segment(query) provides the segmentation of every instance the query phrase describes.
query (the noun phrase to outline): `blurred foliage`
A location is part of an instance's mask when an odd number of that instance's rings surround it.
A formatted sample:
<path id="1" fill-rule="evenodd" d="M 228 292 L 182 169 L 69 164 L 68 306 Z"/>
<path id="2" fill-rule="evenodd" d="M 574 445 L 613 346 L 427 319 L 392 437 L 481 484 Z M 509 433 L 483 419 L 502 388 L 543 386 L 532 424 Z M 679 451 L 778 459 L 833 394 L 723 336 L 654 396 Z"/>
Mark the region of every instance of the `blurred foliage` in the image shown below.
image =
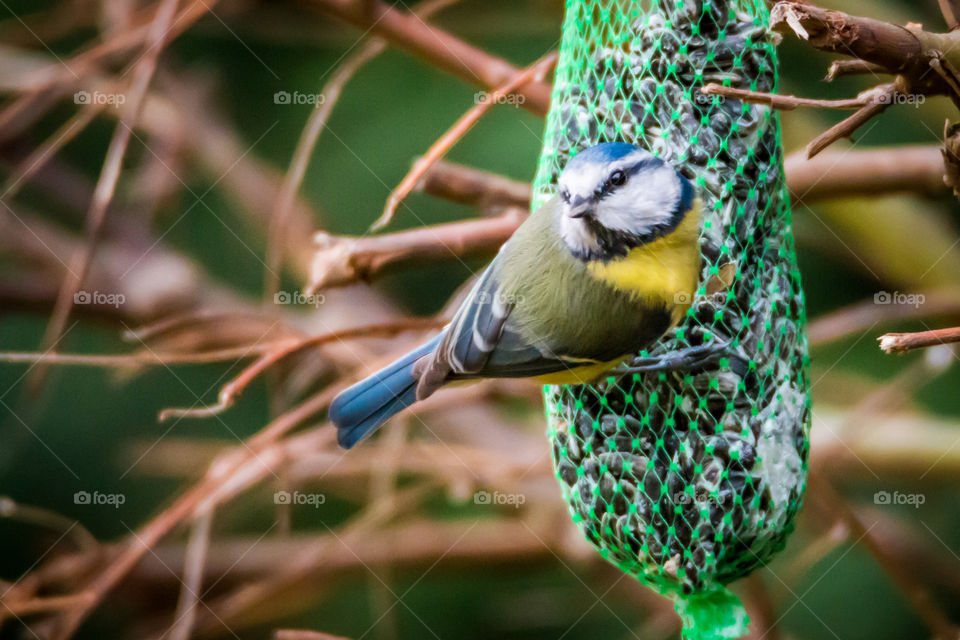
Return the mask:
<path id="1" fill-rule="evenodd" d="M 56 368 L 40 399 L 29 401 L 24 384 L 27 366 L 0 365 L 0 493 L 74 517 L 101 540 L 124 536 L 185 487 L 180 483 L 131 472 L 133 444 L 180 436 L 230 440 L 255 433 L 269 418 L 265 385 L 256 385 L 236 408 L 214 419 L 157 424 L 157 412 L 164 407 L 214 401 L 219 385 L 239 370 L 225 365 L 156 367 L 128 378 L 100 369 Z M 359 35 L 297 3 L 243 2 L 216 19 L 208 16 L 170 46 L 163 59 L 166 67 L 211 81 L 217 107 L 258 157 L 284 172 L 311 105 L 275 105 L 276 91 L 315 93 Z M 315 151 L 302 192 L 323 216 L 317 227 L 340 233 L 363 234 L 414 159 L 474 103 L 475 89 L 400 52 L 389 51 L 362 69 L 349 84 Z M 645 618 L 617 588 L 618 575 L 582 577 L 559 562 L 497 566 L 482 574 L 440 566 L 423 578 L 398 571 L 390 587 L 404 598 L 389 614 L 398 638 L 472 638 L 628 638 Z M 906 197 L 793 206 L 810 319 L 889 290 L 915 291 L 934 285 L 960 286 L 957 202 L 946 192 L 935 201 Z M 775 599 L 786 603 L 783 632 L 797 638 L 923 639 L 929 636 L 887 577 L 862 549 L 842 544 L 796 584 L 787 586 L 776 578 L 806 541 L 802 527 L 764 577 Z M 186 175 L 183 180 L 205 203 L 180 220 L 193 195 L 167 204 L 158 214 L 156 227 L 169 230 L 165 241 L 194 257 L 222 284 L 255 298 L 262 288 L 264 238 L 244 223 L 210 177 Z M 522 66 L 558 43 L 561 3 L 542 0 L 464 0 L 435 19 L 452 33 Z M 451 152 L 448 159 L 524 180 L 532 180 L 544 123 L 525 111 L 506 106 L 493 109 Z M 855 405 L 860 397 L 836 387 L 849 375 L 875 382 L 889 380 L 924 355 L 884 357 L 873 341 L 881 326 L 813 350 L 814 432 L 819 397 Z M 357 637 L 365 633 L 394 599 L 378 600 L 375 578 L 340 580 L 321 605 L 285 624 Z M 455 260 L 447 265 L 404 270 L 374 285 L 416 315 L 437 311 L 472 271 Z M 860 135 L 857 144 L 936 143 L 953 108 L 945 99 L 891 109 Z M 782 93 L 843 98 L 868 87 L 872 78 L 843 79 L 831 85 L 820 82 L 830 59 L 787 37 L 782 46 Z M 916 480 L 930 495 L 920 511 L 892 507 L 891 512 L 922 521 L 943 540 L 927 535 L 926 542 L 952 564 L 960 544 L 960 508 L 955 488 Z M 0 576 L 12 580 L 30 567 L 60 535 L 0 519 Z M 936 3 L 902 0 L 834 0 L 829 6 L 876 17 L 941 26 Z M 102 118 L 62 151 L 62 157 L 95 181 L 114 123 Z M 0 315 L 0 348 L 9 351 L 37 350 L 48 318 L 43 314 L 8 310 Z M 956 422 L 960 417 L 960 366 L 919 387 L 914 399 L 922 408 Z M 400 209 L 394 229 L 475 216 L 469 208 L 416 195 Z M 83 321 L 72 327 L 59 349 L 72 352 L 112 353 L 124 350 L 116 328 Z M 783 114 L 786 151 L 800 148 L 816 133 L 846 114 L 800 110 Z M 216 524 L 257 537 L 273 527 L 273 511 L 244 503 L 225 506 Z M 78 637 L 114 638 L 136 618 L 119 593 L 108 607 L 101 607 Z M 7 0 L 0 9 L 0 25 L 57 6 L 55 2 Z M 128 499 L 121 507 L 75 505 L 73 493 L 90 488 L 124 493 Z M 27 190 L 21 199 L 78 229 L 80 220 L 46 204 L 43 193 Z M 30 133 L 40 142 L 72 112 L 73 105 L 63 105 Z M 92 27 L 50 44 L 53 52 L 65 57 L 95 32 Z M 931 246 L 949 250 L 935 278 L 917 273 L 914 264 L 938 260 Z M 885 482 L 872 479 L 843 489 L 868 500 Z M 329 505 L 323 521 L 331 526 L 348 516 L 347 505 Z M 176 592 L 156 593 L 156 606 L 174 607 Z M 885 330 L 921 329 L 917 322 L 881 327 Z M 247 632 L 242 637 L 266 637 L 272 625 Z M 443 504 L 441 509 L 454 515 L 469 507 Z M 378 626 L 368 637 L 395 637 Z M 954 600 L 947 611 L 960 620 L 960 605 Z M 135 140 L 129 163 L 144 152 Z M 887 220 L 906 221 L 891 233 Z M 870 272 L 857 256 L 869 256 Z"/>

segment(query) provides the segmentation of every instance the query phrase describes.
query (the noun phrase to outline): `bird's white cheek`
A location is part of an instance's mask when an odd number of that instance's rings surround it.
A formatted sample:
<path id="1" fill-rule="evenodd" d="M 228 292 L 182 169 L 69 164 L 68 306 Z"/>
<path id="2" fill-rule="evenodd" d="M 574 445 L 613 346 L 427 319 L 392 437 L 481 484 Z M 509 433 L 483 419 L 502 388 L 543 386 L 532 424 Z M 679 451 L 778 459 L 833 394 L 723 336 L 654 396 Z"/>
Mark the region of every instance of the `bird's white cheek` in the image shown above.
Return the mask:
<path id="1" fill-rule="evenodd" d="M 560 222 L 560 231 L 561 237 L 567 246 L 577 251 L 588 252 L 600 248 L 596 239 L 583 222 L 578 219 L 574 219 L 564 216 Z"/>

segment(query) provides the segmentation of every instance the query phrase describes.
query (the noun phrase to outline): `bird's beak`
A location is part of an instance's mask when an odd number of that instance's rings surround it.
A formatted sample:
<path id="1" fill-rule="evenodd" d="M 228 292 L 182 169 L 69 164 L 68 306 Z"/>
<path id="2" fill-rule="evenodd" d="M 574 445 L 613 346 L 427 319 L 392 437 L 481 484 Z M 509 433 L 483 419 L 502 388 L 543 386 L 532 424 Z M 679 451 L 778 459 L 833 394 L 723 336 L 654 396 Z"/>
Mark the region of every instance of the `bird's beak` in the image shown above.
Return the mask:
<path id="1" fill-rule="evenodd" d="M 579 197 L 581 198 L 576 198 L 567 206 L 567 216 L 574 219 L 579 219 L 592 214 L 592 203 L 591 199 Z"/>

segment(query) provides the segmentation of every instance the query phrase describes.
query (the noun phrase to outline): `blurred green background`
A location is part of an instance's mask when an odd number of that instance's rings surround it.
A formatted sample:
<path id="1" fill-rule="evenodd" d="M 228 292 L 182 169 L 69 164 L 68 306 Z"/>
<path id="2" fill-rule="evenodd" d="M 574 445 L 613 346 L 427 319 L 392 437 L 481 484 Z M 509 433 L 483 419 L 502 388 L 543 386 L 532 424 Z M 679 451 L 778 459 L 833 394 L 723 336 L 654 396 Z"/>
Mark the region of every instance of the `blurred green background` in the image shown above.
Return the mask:
<path id="1" fill-rule="evenodd" d="M 99 368 L 54 368 L 39 398 L 31 398 L 24 383 L 28 365 L 0 364 L 0 494 L 74 518 L 102 541 L 123 538 L 186 487 L 185 482 L 137 472 L 131 447 L 163 438 L 192 437 L 231 440 L 252 435 L 270 419 L 266 386 L 258 382 L 233 410 L 216 419 L 157 424 L 157 412 L 166 407 L 215 402 L 219 383 L 240 369 L 220 364 L 147 368 L 130 377 Z M 457 567 L 440 563 L 421 580 L 419 571 L 395 572 L 390 586 L 406 603 L 393 608 L 384 624 L 375 625 L 383 609 L 372 578 L 356 577 L 339 581 L 320 603 L 279 623 L 243 629 L 237 637 L 266 637 L 277 626 L 314 628 L 355 638 L 630 638 L 649 615 L 616 589 L 600 597 L 617 579 L 614 573 L 577 574 L 558 560 Z M 317 93 L 359 34 L 299 3 L 242 1 L 223 4 L 168 46 L 162 58 L 167 71 L 204 77 L 218 113 L 257 159 L 284 172 L 312 105 L 277 105 L 275 91 Z M 324 217 L 316 226 L 332 233 L 361 234 L 379 214 L 386 198 L 416 158 L 473 103 L 477 89 L 397 50 L 389 50 L 361 69 L 344 91 L 313 156 L 301 193 Z M 945 189 L 939 197 L 894 196 L 794 206 L 794 220 L 811 320 L 886 290 L 913 291 L 960 287 L 960 221 L 956 201 Z M 778 605 L 782 634 L 794 638 L 907 639 L 931 636 L 889 578 L 860 545 L 840 544 L 789 585 L 777 577 L 812 535 L 804 523 L 763 579 Z M 248 223 L 214 177 L 186 164 L 183 182 L 206 203 L 180 218 L 196 197 L 187 192 L 161 203 L 152 223 L 166 243 L 192 257 L 220 285 L 256 300 L 263 285 L 264 233 Z M 464 0 L 435 17 L 437 25 L 521 67 L 558 45 L 562 3 L 543 0 Z M 925 356 L 883 356 L 873 339 L 885 331 L 948 325 L 928 319 L 880 325 L 812 349 L 814 411 L 842 412 Z M 940 475 L 921 477 L 919 473 L 888 479 L 862 474 L 837 481 L 850 500 L 867 502 L 877 490 L 921 491 L 928 497 L 923 507 L 887 507 L 890 514 L 913 522 L 931 552 L 960 580 L 960 508 L 956 483 Z M 544 122 L 521 108 L 494 108 L 450 152 L 447 159 L 526 181 L 532 180 Z M 396 271 L 373 285 L 414 315 L 435 313 L 472 273 L 463 263 L 451 262 Z M 858 134 L 858 146 L 940 142 L 944 120 L 957 115 L 947 99 L 891 109 Z M 781 46 L 782 92 L 817 97 L 847 97 L 869 86 L 870 77 L 821 82 L 830 58 L 787 36 Z M 11 582 L 31 568 L 62 534 L 0 517 L 0 577 Z M 960 368 L 954 364 L 912 389 L 908 403 L 956 427 L 960 418 Z M 942 22 L 935 0 L 832 0 L 831 8 L 939 29 Z M 79 638 L 138 638 L 135 624 L 145 600 L 120 591 L 98 609 Z M 219 511 L 215 527 L 256 538 L 273 528 L 276 517 L 266 489 L 258 488 L 258 499 L 231 503 Z M 49 310 L 10 308 L 0 313 L 0 351 L 31 351 L 40 348 Z M 66 352 L 115 353 L 130 349 L 116 324 L 75 317 L 59 349 Z M 96 180 L 115 120 L 100 117 L 58 156 L 92 180 Z M 397 215 L 393 230 L 475 216 L 473 209 L 414 193 Z M 794 151 L 847 113 L 801 110 L 782 115 L 786 150 Z M 67 228 L 80 231 L 85 202 L 71 210 L 29 186 L 16 199 Z M 320 515 L 294 510 L 294 530 L 311 530 L 342 523 L 357 507 L 333 499 Z M 6 0 L 0 8 L 0 27 L 17 32 L 17 16 L 39 15 L 57 5 L 33 0 Z M 36 144 L 51 134 L 76 108 L 64 101 L 25 136 Z M 93 19 L 90 24 L 48 44 L 63 58 L 96 33 Z M 75 505 L 74 492 L 94 490 L 127 496 L 121 507 Z M 173 610 L 177 590 L 165 587 L 150 595 L 153 608 Z M 476 507 L 439 500 L 434 509 L 453 518 Z M 960 621 L 960 604 L 939 589 L 945 611 Z M 132 166 L 147 153 L 135 139 L 125 166 Z M 0 632 L 1 637 L 31 637 L 14 623 Z M 9 260 L 0 255 L 0 275 L 14 272 Z M 288 273 L 287 289 L 304 285 Z"/>

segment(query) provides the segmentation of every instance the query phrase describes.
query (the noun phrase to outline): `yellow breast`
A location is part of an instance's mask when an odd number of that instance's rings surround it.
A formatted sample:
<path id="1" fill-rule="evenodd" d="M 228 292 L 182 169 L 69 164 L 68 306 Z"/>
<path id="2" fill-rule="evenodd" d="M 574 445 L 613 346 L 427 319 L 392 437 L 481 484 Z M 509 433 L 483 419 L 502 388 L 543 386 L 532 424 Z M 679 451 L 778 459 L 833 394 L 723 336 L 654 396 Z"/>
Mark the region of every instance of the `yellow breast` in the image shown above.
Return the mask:
<path id="1" fill-rule="evenodd" d="M 699 252 L 699 199 L 673 232 L 666 236 L 648 244 L 633 249 L 624 258 L 606 263 L 597 262 L 588 265 L 592 275 L 618 289 L 655 302 L 662 302 L 669 308 L 674 308 L 674 320 L 678 321 L 689 307 L 697 284 L 700 263 Z"/>

